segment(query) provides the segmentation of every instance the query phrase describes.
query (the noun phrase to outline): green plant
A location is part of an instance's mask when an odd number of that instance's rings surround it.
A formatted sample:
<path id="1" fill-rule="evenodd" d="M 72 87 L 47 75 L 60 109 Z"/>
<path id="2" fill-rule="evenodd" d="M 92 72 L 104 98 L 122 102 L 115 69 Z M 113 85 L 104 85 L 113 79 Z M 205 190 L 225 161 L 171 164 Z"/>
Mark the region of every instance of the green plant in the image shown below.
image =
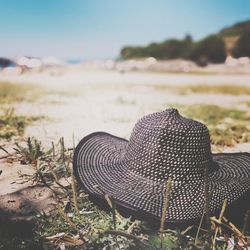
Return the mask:
<path id="1" fill-rule="evenodd" d="M 3 108 L 5 109 L 1 110 L 0 117 L 0 139 L 10 139 L 14 136 L 22 135 L 24 131 L 25 127 L 33 122 L 44 118 L 45 117 L 37 116 L 24 116 L 16 115 L 15 112 L 14 108 Z"/>
<path id="2" fill-rule="evenodd" d="M 15 143 L 16 147 L 15 149 L 18 154 L 23 158 L 24 163 L 35 163 L 41 156 L 45 155 L 44 149 L 42 148 L 41 143 L 40 141 L 39 141 L 33 137 L 28 137 L 27 142 L 27 147 L 24 147 L 19 144 L 20 143 Z"/>
<path id="3" fill-rule="evenodd" d="M 233 50 L 233 55 L 236 57 L 250 57 L 250 30 L 247 30 L 241 35 L 238 41 L 237 41 Z"/>
<path id="4" fill-rule="evenodd" d="M 20 162 L 23 164 L 29 164 L 33 166 L 35 170 L 34 174 L 30 175 L 25 175 L 25 176 L 20 173 L 20 176 L 25 177 L 29 182 L 30 180 L 34 183 L 40 183 L 46 186 L 51 189 L 55 193 L 59 193 L 53 189 L 50 185 L 51 183 L 55 182 L 59 187 L 65 191 L 67 191 L 67 188 L 60 184 L 60 180 L 63 176 L 63 178 L 67 178 L 70 176 L 68 163 L 72 156 L 71 154 L 66 155 L 64 151 L 71 152 L 64 148 L 63 140 L 62 137 L 57 145 L 58 147 L 57 151 L 53 142 L 52 147 L 46 151 L 41 142 L 36 139 L 32 137 L 27 137 L 26 144 L 22 145 L 16 142 L 16 147 L 14 149 L 19 157 Z"/>

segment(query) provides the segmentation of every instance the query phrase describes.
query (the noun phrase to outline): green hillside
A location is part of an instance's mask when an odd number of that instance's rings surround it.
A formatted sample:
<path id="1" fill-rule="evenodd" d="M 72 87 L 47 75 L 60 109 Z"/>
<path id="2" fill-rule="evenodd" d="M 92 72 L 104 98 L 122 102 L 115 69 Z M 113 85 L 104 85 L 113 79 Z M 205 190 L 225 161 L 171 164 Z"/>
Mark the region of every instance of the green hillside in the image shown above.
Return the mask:
<path id="1" fill-rule="evenodd" d="M 245 21 L 241 22 L 240 22 L 233 25 L 225 28 L 221 30 L 218 34 L 223 37 L 234 36 L 240 36 L 247 31 L 250 31 L 250 20 Z"/>
<path id="2" fill-rule="evenodd" d="M 144 46 L 126 46 L 121 49 L 120 56 L 123 59 L 154 57 L 160 60 L 176 59 L 179 58 L 191 60 L 200 65 L 205 65 L 208 63 L 220 63 L 224 62 L 227 55 L 232 55 L 236 57 L 243 56 L 249 56 L 250 44 L 249 35 L 245 35 L 250 32 L 250 20 L 241 22 L 225 28 L 215 34 L 207 36 L 199 41 L 193 41 L 191 36 L 189 35 L 182 39 L 169 39 L 162 42 L 154 43 Z"/>

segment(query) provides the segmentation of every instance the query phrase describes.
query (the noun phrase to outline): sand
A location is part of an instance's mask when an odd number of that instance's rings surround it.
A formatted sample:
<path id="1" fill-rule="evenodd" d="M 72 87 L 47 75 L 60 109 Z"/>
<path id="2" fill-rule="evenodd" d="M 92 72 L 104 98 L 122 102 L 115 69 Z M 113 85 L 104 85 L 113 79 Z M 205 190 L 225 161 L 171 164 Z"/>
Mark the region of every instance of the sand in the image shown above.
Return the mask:
<path id="1" fill-rule="evenodd" d="M 179 95 L 157 89 L 153 85 L 176 86 L 181 86 L 195 84 L 232 84 L 250 86 L 250 75 L 211 75 L 147 73 L 141 72 L 130 72 L 123 74 L 113 71 L 87 71 L 78 67 L 74 68 L 69 67 L 66 71 L 52 74 L 50 70 L 43 72 L 26 74 L 19 76 L 1 76 L 1 79 L 12 82 L 33 84 L 37 86 L 41 86 L 48 91 L 46 95 L 34 102 L 17 104 L 16 107 L 17 113 L 25 115 L 35 115 L 46 116 L 50 119 L 32 125 L 26 129 L 25 136 L 33 136 L 50 145 L 51 141 L 57 141 L 60 137 L 64 137 L 68 146 L 72 146 L 73 134 L 76 142 L 89 133 L 96 131 L 105 131 L 116 135 L 122 137 L 128 138 L 135 123 L 140 117 L 146 114 L 162 110 L 176 104 L 199 104 L 199 103 L 220 105 L 227 107 L 234 107 L 243 108 L 242 103 L 250 101 L 250 95 L 245 95 L 237 96 L 217 94 L 199 94 Z"/>

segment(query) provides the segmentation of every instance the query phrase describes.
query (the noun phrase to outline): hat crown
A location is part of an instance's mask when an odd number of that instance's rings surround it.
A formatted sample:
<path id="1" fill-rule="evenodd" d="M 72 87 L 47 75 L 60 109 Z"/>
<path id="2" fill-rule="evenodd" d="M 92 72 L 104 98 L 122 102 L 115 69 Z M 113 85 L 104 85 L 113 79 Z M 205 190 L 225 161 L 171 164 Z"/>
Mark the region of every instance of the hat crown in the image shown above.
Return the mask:
<path id="1" fill-rule="evenodd" d="M 200 122 L 182 117 L 176 109 L 168 109 L 164 111 L 155 113 L 145 116 L 138 121 L 135 126 L 132 133 L 124 156 L 125 160 L 129 162 L 129 166 L 130 170 L 140 175 L 153 180 L 164 181 L 170 178 L 177 180 L 189 179 L 191 180 L 203 176 L 206 166 L 209 166 L 212 161 L 212 157 L 210 145 L 210 139 L 208 130 L 206 126 Z"/>

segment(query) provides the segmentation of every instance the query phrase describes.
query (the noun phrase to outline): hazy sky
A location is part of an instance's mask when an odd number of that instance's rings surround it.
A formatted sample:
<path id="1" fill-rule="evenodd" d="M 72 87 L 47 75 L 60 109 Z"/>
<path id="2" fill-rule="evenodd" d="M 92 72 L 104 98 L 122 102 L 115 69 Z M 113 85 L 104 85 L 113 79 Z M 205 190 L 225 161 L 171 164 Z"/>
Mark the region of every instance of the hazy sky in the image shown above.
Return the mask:
<path id="1" fill-rule="evenodd" d="M 194 39 L 199 39 L 224 27 L 239 21 L 250 19 L 250 0 L 244 0 L 132 0 L 0 0 L 0 56 L 7 56 L 12 57 L 20 55 L 41 56 L 57 56 L 63 58 L 112 58 L 118 56 L 121 47 L 125 45 L 143 45 L 153 41 L 161 41 L 168 38 L 182 38 L 188 33 L 192 35 Z"/>

